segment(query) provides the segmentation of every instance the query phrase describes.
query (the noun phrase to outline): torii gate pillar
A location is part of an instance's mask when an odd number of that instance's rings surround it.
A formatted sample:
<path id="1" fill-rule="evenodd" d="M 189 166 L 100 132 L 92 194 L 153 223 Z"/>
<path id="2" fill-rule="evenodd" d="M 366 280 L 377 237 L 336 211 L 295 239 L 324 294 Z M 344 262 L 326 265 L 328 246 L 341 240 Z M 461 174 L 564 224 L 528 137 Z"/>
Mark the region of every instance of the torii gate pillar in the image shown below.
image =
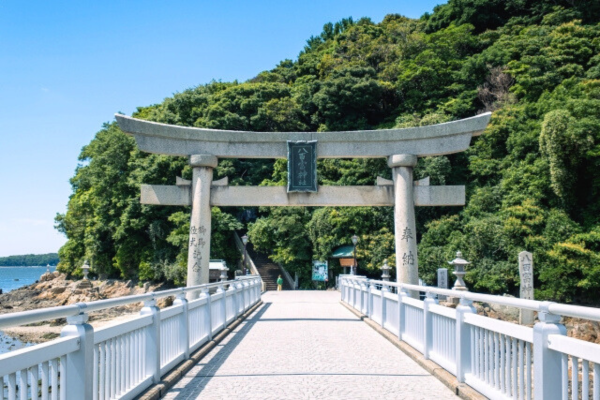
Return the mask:
<path id="1" fill-rule="evenodd" d="M 418 264 L 416 235 L 413 175 L 413 169 L 417 162 L 417 156 L 408 154 L 389 155 L 388 162 L 388 166 L 392 169 L 392 173 L 394 185 L 394 210 L 395 242 L 397 282 L 418 285 Z M 418 296 L 418 293 L 411 293 L 412 297 Z"/>
<path id="2" fill-rule="evenodd" d="M 213 169 L 218 165 L 218 159 L 214 155 L 201 154 L 199 155 L 190 155 L 190 164 L 193 169 L 192 188 L 192 204 L 187 271 L 187 287 L 209 283 L 209 264 L 210 258 L 211 224 L 210 192 L 213 175 Z M 189 300 L 199 297 L 197 292 L 187 294 Z"/>

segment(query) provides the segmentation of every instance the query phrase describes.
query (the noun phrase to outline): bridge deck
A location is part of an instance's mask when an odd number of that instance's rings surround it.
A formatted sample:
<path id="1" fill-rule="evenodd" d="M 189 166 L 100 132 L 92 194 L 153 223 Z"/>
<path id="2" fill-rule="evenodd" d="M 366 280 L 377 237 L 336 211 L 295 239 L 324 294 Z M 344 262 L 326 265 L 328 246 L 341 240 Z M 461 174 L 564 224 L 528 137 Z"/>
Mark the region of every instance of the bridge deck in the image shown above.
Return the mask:
<path id="1" fill-rule="evenodd" d="M 449 389 L 341 305 L 339 292 L 327 291 L 285 291 L 264 293 L 262 297 L 264 304 L 250 317 L 212 351 L 166 394 L 165 399 L 213 399 L 232 398 L 255 399 L 362 399 L 385 398 L 420 399 L 450 399 L 456 397 Z"/>

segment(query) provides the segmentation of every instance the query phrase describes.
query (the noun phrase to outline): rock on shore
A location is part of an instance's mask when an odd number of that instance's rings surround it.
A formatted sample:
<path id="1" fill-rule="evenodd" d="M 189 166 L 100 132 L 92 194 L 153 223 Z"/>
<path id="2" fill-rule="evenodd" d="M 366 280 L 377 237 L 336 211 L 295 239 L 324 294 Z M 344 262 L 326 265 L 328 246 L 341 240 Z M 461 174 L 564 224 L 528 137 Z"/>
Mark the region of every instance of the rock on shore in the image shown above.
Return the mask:
<path id="1" fill-rule="evenodd" d="M 44 274 L 38 283 L 23 287 L 4 294 L 0 294 L 0 314 L 10 313 L 50 307 L 68 305 L 78 303 L 146 293 L 151 291 L 164 290 L 172 287 L 163 284 L 154 284 L 146 283 L 140 287 L 133 281 L 110 280 L 98 281 L 90 281 L 91 288 L 81 288 L 81 280 L 75 281 L 66 279 L 66 275 L 58 272 Z M 5 335 L 16 338 L 23 342 L 41 343 L 58 337 L 62 328 L 67 322 L 63 319 L 59 319 L 25 326 L 4 329 Z M 90 322 L 95 328 L 119 320 L 128 319 L 136 316 L 142 306 L 142 302 L 129 305 L 116 307 L 96 312 L 90 314 Z M 158 300 L 158 306 L 162 308 L 172 304 L 172 297 Z"/>

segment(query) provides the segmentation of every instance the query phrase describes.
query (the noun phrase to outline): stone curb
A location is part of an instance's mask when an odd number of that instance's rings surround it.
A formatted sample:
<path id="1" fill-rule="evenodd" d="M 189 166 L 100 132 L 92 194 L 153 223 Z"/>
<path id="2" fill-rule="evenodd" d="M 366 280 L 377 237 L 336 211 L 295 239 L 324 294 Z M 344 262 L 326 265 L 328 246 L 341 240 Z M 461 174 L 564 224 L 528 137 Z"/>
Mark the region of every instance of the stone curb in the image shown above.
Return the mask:
<path id="1" fill-rule="evenodd" d="M 138 400 L 157 400 L 163 397 L 167 392 L 174 385 L 221 341 L 236 328 L 262 304 L 263 304 L 261 299 L 255 305 L 227 326 L 224 330 L 220 332 L 210 341 L 206 343 L 192 354 L 190 358 L 180 363 L 165 375 L 159 383 L 153 385 L 136 398 Z"/>
<path id="2" fill-rule="evenodd" d="M 440 380 L 443 384 L 449 388 L 459 397 L 466 400 L 481 400 L 487 398 L 466 384 L 457 381 L 456 377 L 431 360 L 426 360 L 421 353 L 406 343 L 399 340 L 397 336 L 384 329 L 380 325 L 361 313 L 357 311 L 342 301 L 339 301 L 342 305 L 389 341 L 403 352 L 433 376 Z"/>

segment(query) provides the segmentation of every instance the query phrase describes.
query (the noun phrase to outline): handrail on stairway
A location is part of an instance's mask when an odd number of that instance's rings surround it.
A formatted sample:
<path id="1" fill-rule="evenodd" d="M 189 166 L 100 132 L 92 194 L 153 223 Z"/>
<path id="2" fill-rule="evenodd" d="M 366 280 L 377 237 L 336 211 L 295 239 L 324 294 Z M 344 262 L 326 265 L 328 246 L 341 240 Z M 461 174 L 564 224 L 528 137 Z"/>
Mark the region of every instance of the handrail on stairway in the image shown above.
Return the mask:
<path id="1" fill-rule="evenodd" d="M 259 273 L 252 259 L 249 255 L 250 254 L 246 254 L 246 262 L 249 264 L 252 275 L 256 275 L 260 278 L 261 282 L 261 291 L 264 292 L 266 291 L 266 285 Z M 238 232 L 234 232 L 233 234 L 235 243 L 237 248 L 244 254 L 244 247 L 243 243 L 237 233 Z"/>

